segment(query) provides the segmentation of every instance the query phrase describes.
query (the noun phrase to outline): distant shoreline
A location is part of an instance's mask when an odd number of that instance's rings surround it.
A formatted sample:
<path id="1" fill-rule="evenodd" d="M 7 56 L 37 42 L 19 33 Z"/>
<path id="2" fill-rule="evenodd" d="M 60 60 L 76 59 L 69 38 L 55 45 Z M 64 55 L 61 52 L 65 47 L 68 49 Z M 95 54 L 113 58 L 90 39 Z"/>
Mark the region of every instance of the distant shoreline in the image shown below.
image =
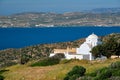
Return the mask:
<path id="1" fill-rule="evenodd" d="M 96 11 L 96 9 L 92 11 L 84 12 L 71 12 L 59 14 L 60 13 L 46 12 L 41 12 L 37 13 L 33 12 L 30 12 L 15 14 L 7 16 L 0 16 L 0 27 L 6 28 L 7 27 L 14 27 L 12 26 L 17 27 L 55 27 L 59 26 L 64 27 L 62 26 L 66 27 L 73 26 L 71 27 L 78 26 L 93 26 L 97 27 L 95 26 L 103 27 L 103 26 L 105 27 L 114 26 L 112 27 L 116 26 L 120 26 L 120 8 L 111 9 L 113 8 L 109 9 L 97 9 Z"/>

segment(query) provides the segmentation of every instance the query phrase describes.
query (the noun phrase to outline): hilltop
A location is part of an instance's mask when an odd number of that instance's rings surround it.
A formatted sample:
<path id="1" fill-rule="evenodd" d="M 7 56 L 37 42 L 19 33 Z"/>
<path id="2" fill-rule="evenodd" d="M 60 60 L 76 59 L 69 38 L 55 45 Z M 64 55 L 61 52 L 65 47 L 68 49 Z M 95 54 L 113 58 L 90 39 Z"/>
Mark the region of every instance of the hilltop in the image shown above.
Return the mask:
<path id="1" fill-rule="evenodd" d="M 91 11 L 75 12 L 69 12 L 63 13 L 59 14 L 61 13 L 45 12 L 28 12 L 15 14 L 7 16 L 0 16 L 0 27 L 49 27 L 66 26 L 120 26 L 120 8 L 97 8 L 99 9 L 89 10 Z"/>

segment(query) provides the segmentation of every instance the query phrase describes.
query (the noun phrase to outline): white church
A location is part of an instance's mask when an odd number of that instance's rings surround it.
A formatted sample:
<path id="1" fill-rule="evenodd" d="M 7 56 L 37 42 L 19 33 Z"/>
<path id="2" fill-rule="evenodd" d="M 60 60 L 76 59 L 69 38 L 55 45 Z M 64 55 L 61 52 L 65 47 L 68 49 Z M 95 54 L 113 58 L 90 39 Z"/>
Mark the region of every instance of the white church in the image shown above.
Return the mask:
<path id="1" fill-rule="evenodd" d="M 71 48 L 63 49 L 54 49 L 54 53 L 51 53 L 50 56 L 51 57 L 58 53 L 63 53 L 64 54 L 66 59 L 77 59 L 82 60 L 80 59 L 94 60 L 94 55 L 93 57 L 91 52 L 90 52 L 93 47 L 97 46 L 97 45 L 102 43 L 99 38 L 98 36 L 93 33 L 92 34 L 88 36 L 83 44 L 81 44 L 79 48 L 73 48 L 69 49 Z"/>

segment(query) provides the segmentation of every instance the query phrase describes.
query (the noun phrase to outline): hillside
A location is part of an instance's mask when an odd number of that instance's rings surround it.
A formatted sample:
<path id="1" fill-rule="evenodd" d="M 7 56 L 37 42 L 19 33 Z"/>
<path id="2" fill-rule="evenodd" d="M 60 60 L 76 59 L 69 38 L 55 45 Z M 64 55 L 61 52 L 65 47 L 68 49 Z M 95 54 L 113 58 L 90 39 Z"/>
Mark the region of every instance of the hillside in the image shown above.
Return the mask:
<path id="1" fill-rule="evenodd" d="M 120 61 L 119 57 L 118 59 L 96 60 L 92 61 L 82 60 L 67 60 L 69 61 L 63 60 L 58 63 L 60 64 L 50 66 L 42 67 L 32 67 L 31 65 L 37 62 L 41 61 L 41 59 L 46 58 L 48 57 L 51 52 L 53 52 L 53 49 L 56 48 L 63 48 L 72 47 L 76 48 L 77 47 L 82 43 L 84 42 L 84 39 L 82 39 L 78 40 L 69 42 L 65 42 L 50 44 L 44 44 L 31 46 L 23 48 L 17 49 L 11 49 L 1 50 L 0 53 L 0 77 L 1 75 L 5 77 L 5 80 L 19 80 L 23 79 L 28 80 L 63 80 L 63 79 L 69 70 L 70 71 L 75 65 L 79 65 L 85 67 L 87 70 L 86 75 L 100 68 L 106 67 L 112 63 L 113 62 Z M 119 45 L 120 41 L 120 34 L 118 33 L 113 33 L 108 35 L 107 35 L 103 37 L 102 38 L 103 43 L 108 41 L 108 40 L 112 39 L 116 40 Z M 4 71 L 1 73 L 2 69 Z M 118 54 L 120 55 L 119 52 Z M 23 64 L 25 65 L 22 65 Z"/>
<path id="2" fill-rule="evenodd" d="M 68 12 L 60 14 L 56 13 L 48 12 L 49 13 L 43 12 L 28 12 L 16 14 L 11 15 L 7 16 L 0 16 L 0 27 L 48 27 L 65 26 L 120 26 L 120 8 L 101 8 L 99 9 L 100 8 L 92 10 L 91 11 L 75 12 Z"/>
<path id="3" fill-rule="evenodd" d="M 20 63 L 20 64 L 24 64 L 28 62 L 29 61 L 33 60 L 37 60 L 41 59 L 45 57 L 48 57 L 50 53 L 52 53 L 55 48 L 57 49 L 62 48 L 60 49 L 64 49 L 68 47 L 75 48 L 79 47 L 81 43 L 82 44 L 84 41 L 84 39 L 81 39 L 77 40 L 68 42 L 64 42 L 51 44 L 44 44 L 29 46 L 24 48 L 16 49 L 11 49 L 1 50 L 0 53 L 0 67 L 5 67 Z M 105 42 L 111 38 L 111 37 L 115 39 L 115 41 L 116 39 L 119 44 L 120 42 L 120 35 L 119 33 L 117 34 L 118 33 L 114 34 L 115 33 L 107 35 L 102 38 L 102 41 Z"/>
<path id="4" fill-rule="evenodd" d="M 86 74 L 88 74 L 95 71 L 96 70 L 100 69 L 101 68 L 109 66 L 112 62 L 119 61 L 120 61 L 120 59 L 113 59 L 115 60 L 95 61 L 91 62 L 83 60 L 77 61 L 79 60 L 72 60 L 71 62 L 67 63 L 62 63 L 57 65 L 44 67 L 32 67 L 28 66 L 32 63 L 30 63 L 26 65 L 17 65 L 6 68 L 5 70 L 8 70 L 2 74 L 5 78 L 5 80 L 63 80 L 63 79 L 67 73 L 68 72 L 75 66 L 77 65 L 85 67 L 87 70 Z"/>
<path id="5" fill-rule="evenodd" d="M 65 42 L 50 44 L 44 44 L 29 46 L 24 48 L 16 49 L 11 49 L 1 50 L 0 53 L 0 67 L 3 67 L 13 65 L 19 63 L 21 63 L 22 61 L 23 64 L 30 60 L 36 60 L 46 57 L 48 57 L 50 53 L 52 53 L 54 48 L 59 48 L 57 49 L 61 48 L 66 49 L 64 48 L 71 47 L 75 48 L 77 47 L 82 43 L 84 42 L 84 39 L 80 39 L 78 40 L 69 42 Z"/>

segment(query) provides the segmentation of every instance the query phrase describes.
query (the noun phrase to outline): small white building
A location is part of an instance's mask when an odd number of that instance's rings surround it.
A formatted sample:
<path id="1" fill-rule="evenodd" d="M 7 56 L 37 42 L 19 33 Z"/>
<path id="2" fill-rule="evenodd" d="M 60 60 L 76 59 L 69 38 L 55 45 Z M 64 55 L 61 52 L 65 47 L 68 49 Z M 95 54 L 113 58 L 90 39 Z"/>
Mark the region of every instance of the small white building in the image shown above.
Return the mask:
<path id="1" fill-rule="evenodd" d="M 80 45 L 80 47 L 75 49 L 74 54 L 73 52 L 71 53 L 69 49 L 66 49 L 66 51 L 64 50 L 63 54 L 64 54 L 66 59 L 71 59 L 75 58 L 76 59 L 81 59 L 79 60 L 83 59 L 92 60 L 94 59 L 94 55 L 93 57 L 91 52 L 90 52 L 93 47 L 97 46 L 97 45 L 102 43 L 98 37 L 98 36 L 93 33 L 87 37 L 84 43 Z M 55 55 L 56 54 L 58 53 L 52 53 L 51 52 L 50 57 Z M 59 49 L 57 52 L 59 53 Z"/>
<path id="2" fill-rule="evenodd" d="M 98 36 L 93 33 L 87 37 L 85 42 L 81 45 L 79 46 L 81 47 L 77 48 L 76 54 L 88 55 L 89 56 L 89 60 L 93 60 L 94 59 L 94 55 L 93 57 L 91 52 L 90 52 L 93 47 L 97 46 L 97 45 L 102 43 L 98 37 Z"/>

